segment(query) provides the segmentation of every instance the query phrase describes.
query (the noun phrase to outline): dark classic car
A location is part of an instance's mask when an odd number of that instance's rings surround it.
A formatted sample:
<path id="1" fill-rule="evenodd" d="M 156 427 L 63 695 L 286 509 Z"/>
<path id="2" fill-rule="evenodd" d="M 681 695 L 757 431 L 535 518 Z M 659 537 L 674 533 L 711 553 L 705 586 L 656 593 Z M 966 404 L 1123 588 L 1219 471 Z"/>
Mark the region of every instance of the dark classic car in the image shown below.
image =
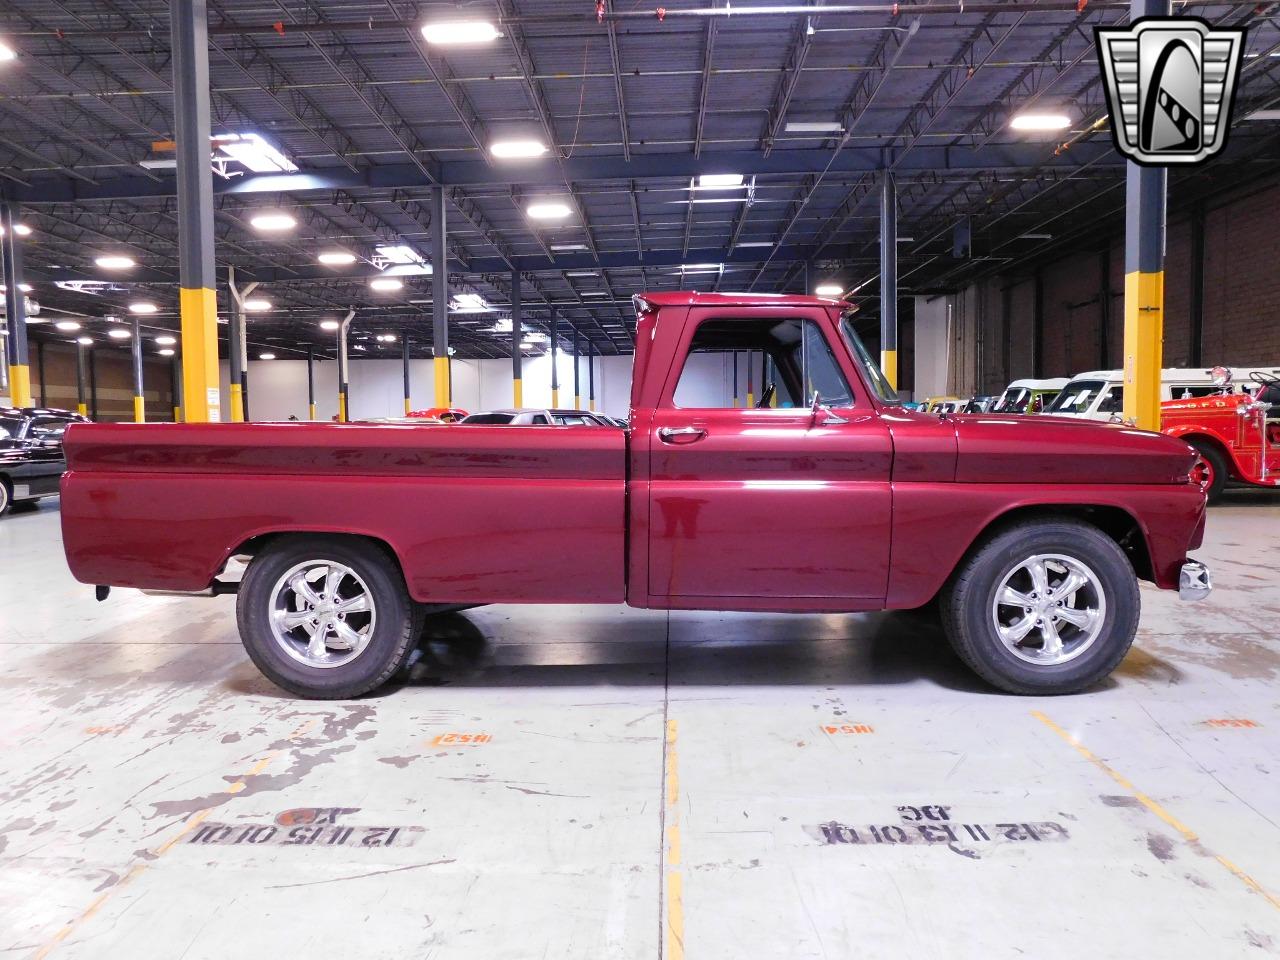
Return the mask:
<path id="1" fill-rule="evenodd" d="M 21 408 L 0 407 L 0 516 L 4 515 L 14 502 L 30 501 L 59 494 L 59 479 L 65 468 L 62 438 L 69 423 L 90 422 L 87 418 L 65 410 L 33 407 Z"/>

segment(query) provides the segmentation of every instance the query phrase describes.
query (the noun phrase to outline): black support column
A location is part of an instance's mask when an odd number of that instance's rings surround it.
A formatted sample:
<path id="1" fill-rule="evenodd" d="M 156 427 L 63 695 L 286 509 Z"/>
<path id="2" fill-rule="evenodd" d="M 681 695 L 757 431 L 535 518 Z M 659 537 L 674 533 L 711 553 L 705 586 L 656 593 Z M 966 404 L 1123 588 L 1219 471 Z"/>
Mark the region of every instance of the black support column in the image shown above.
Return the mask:
<path id="1" fill-rule="evenodd" d="M 898 326 L 897 311 L 898 293 L 897 270 L 897 217 L 896 184 L 893 173 L 886 171 L 882 182 L 880 230 L 881 367 L 891 385 L 896 389 L 898 381 L 897 358 L 897 342 Z"/>
<path id="2" fill-rule="evenodd" d="M 573 332 L 573 358 L 574 404 L 574 408 L 578 410 L 582 409 L 581 401 L 582 399 L 580 385 L 580 366 L 579 361 L 580 357 L 581 343 L 580 334 L 578 328 L 574 325 Z"/>
<path id="3" fill-rule="evenodd" d="M 181 327 L 185 416 L 190 423 L 220 420 L 220 396 L 218 362 L 216 282 L 214 260 L 214 224 L 210 154 L 210 84 L 208 58 L 207 9 L 205 0 L 184 0 L 170 4 L 176 139 Z"/>
<path id="4" fill-rule="evenodd" d="M 85 344 L 77 342 L 76 371 L 77 395 L 77 412 L 83 416 L 87 416 L 88 410 L 86 388 L 87 390 L 87 348 Z"/>
<path id="5" fill-rule="evenodd" d="M 313 346 L 308 346 L 307 353 L 307 377 L 308 399 L 308 419 L 314 421 L 317 416 L 314 369 L 315 356 Z"/>
<path id="6" fill-rule="evenodd" d="M 12 404 L 17 407 L 28 407 L 33 405 L 31 386 L 29 352 L 25 312 L 25 296 L 22 289 L 23 279 L 21 240 L 15 228 L 18 222 L 16 206 L 7 203 L 0 207 L 0 223 L 3 227 L 3 234 L 0 238 L 0 248 L 4 279 L 7 335 L 5 339 L 5 347 L 9 376 L 9 392 Z"/>
<path id="7" fill-rule="evenodd" d="M 411 347 L 410 338 L 406 331 L 402 336 L 402 364 L 403 386 L 404 412 L 406 416 L 411 412 L 411 387 L 410 354 Z"/>
<path id="8" fill-rule="evenodd" d="M 555 308 L 551 308 L 550 324 L 551 344 L 550 348 L 551 366 L 551 408 L 559 408 L 558 349 L 558 315 Z"/>
<path id="9" fill-rule="evenodd" d="M 145 407 L 143 373 L 143 338 L 139 319 L 135 316 L 132 322 L 132 340 L 131 344 L 133 389 L 133 399 L 134 421 L 138 423 L 145 423 Z"/>
<path id="10" fill-rule="evenodd" d="M 437 186 L 431 189 L 431 211 L 433 318 L 434 390 L 435 406 L 444 408 L 451 407 L 451 376 L 449 354 L 448 304 L 449 300 L 446 213 L 444 187 Z"/>
<path id="11" fill-rule="evenodd" d="M 513 403 L 515 408 L 521 408 L 523 404 L 522 383 L 522 342 L 523 338 L 521 274 L 516 270 L 511 271 L 511 312 L 512 346 Z"/>

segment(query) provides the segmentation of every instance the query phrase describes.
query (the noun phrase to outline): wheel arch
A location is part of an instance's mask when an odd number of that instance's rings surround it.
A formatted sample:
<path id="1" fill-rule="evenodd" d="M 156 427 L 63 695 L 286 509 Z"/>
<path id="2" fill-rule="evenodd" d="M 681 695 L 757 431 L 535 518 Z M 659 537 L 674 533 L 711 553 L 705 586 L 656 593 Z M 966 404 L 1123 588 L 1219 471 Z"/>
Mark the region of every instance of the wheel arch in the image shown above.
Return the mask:
<path id="1" fill-rule="evenodd" d="M 1223 458 L 1228 467 L 1228 479 L 1240 479 L 1240 468 L 1236 460 L 1233 449 L 1216 434 L 1196 430 L 1192 428 L 1187 428 L 1182 432 L 1168 434 L 1193 446 L 1207 446 L 1217 451 Z"/>
<path id="2" fill-rule="evenodd" d="M 404 578 L 405 573 L 402 559 L 394 548 L 387 540 L 374 534 L 322 529 L 308 530 L 287 529 L 259 532 L 243 540 L 228 552 L 219 568 L 219 574 L 225 568 L 226 562 L 234 558 L 252 559 L 282 540 L 295 540 L 307 538 L 322 540 L 344 540 L 370 543 L 382 551 Z"/>

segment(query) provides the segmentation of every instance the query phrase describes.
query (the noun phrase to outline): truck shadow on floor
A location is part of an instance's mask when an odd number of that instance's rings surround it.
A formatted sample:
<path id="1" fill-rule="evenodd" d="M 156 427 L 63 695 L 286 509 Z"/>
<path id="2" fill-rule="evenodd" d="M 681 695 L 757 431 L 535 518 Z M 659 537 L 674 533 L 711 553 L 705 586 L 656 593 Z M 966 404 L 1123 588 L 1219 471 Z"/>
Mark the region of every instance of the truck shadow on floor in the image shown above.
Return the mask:
<path id="1" fill-rule="evenodd" d="M 855 685 L 878 686 L 924 681 L 948 689 L 990 694 L 998 693 L 973 676 L 953 654 L 937 622 L 926 615 L 910 612 L 848 615 L 841 629 L 808 636 L 799 620 L 794 631 L 777 629 L 777 618 L 763 618 L 758 633 L 738 619 L 733 632 L 744 639 L 718 638 L 713 623 L 686 639 L 667 640 L 664 636 L 610 642 L 607 637 L 564 645 L 542 642 L 494 641 L 463 613 L 443 614 L 429 618 L 407 672 L 379 692 L 385 694 L 407 686 L 506 687 L 697 685 Z"/>

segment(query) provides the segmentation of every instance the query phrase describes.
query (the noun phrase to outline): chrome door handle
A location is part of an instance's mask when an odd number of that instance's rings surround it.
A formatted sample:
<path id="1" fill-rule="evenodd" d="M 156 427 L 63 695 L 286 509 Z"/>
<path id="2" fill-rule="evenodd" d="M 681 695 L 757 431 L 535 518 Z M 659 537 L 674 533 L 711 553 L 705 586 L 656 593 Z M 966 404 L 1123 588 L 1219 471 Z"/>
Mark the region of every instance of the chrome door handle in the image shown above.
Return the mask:
<path id="1" fill-rule="evenodd" d="M 664 442 L 670 442 L 676 438 L 683 437 L 700 437 L 705 436 L 707 431 L 705 429 L 693 426 L 687 426 L 680 428 L 661 427 L 658 431 L 658 438 Z"/>

